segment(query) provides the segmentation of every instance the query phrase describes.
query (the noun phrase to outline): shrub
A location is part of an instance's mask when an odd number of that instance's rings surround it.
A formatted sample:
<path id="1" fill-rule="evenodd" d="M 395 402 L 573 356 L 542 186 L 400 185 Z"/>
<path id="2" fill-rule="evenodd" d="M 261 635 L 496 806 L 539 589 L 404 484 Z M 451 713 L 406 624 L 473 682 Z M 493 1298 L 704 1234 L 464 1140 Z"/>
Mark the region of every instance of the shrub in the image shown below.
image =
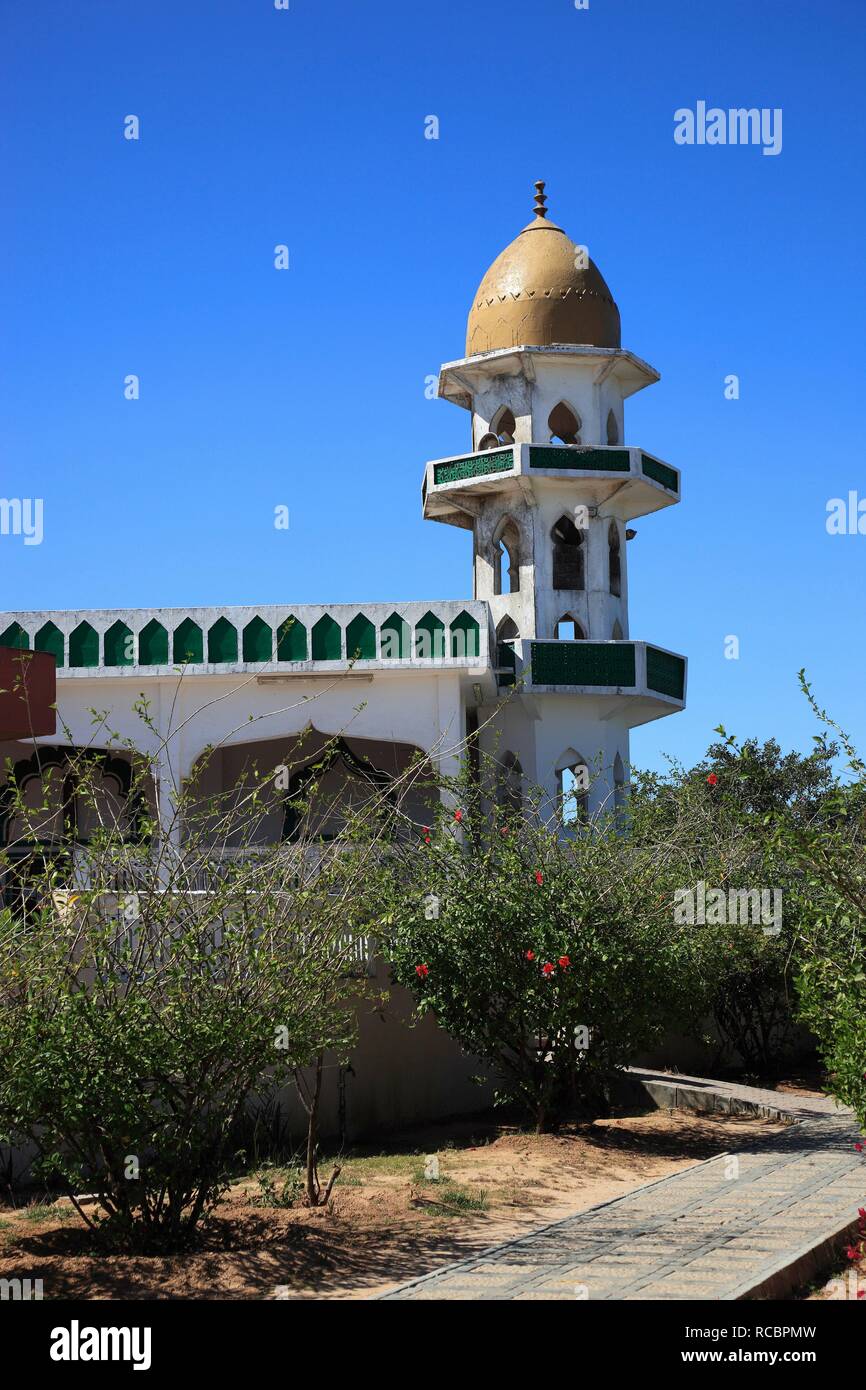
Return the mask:
<path id="1" fill-rule="evenodd" d="M 836 784 L 822 806 L 821 815 L 804 824 L 787 817 L 772 827 L 774 845 L 799 866 L 800 920 L 797 944 L 796 977 L 800 1016 L 816 1035 L 821 1058 L 828 1070 L 831 1093 L 840 1101 L 852 1107 L 862 1130 L 866 1130 L 866 767 L 850 740 L 818 705 L 801 671 L 801 685 L 824 729 L 817 737 L 818 747 L 828 747 L 827 729 L 836 733 L 847 757 L 848 778 Z"/>
<path id="2" fill-rule="evenodd" d="M 539 1130 L 552 1126 L 569 1109 L 597 1114 L 607 1106 L 606 1092 L 613 1075 L 672 1024 L 692 1015 L 701 998 L 696 982 L 701 946 L 696 934 L 674 927 L 672 913 L 673 866 L 654 850 L 624 843 L 608 821 L 563 836 L 545 822 L 539 797 L 521 814 L 488 799 L 468 774 L 449 786 L 452 807 L 443 806 L 410 846 L 395 847 L 381 894 L 380 927 L 388 933 L 395 979 L 414 993 L 419 1013 L 430 1011 L 467 1051 L 483 1059 L 499 1083 L 498 1099 L 518 1102 L 532 1114 Z"/>
<path id="3" fill-rule="evenodd" d="M 234 1159 L 233 1141 L 250 1095 L 276 1091 L 332 1048 L 342 1060 L 355 1033 L 352 916 L 356 856 L 316 844 L 314 875 L 309 871 L 307 843 L 265 848 L 218 865 L 219 844 L 252 844 L 265 807 L 257 788 L 234 789 L 218 803 L 176 804 L 187 833 L 184 856 L 175 854 L 168 834 L 157 845 L 130 840 L 127 823 L 111 819 L 90 780 L 99 773 L 83 760 L 76 770 L 79 797 L 99 807 L 102 819 L 87 843 L 84 885 L 73 890 L 62 854 L 31 862 L 27 910 L 0 920 L 0 1132 L 38 1144 L 43 1170 L 62 1180 L 73 1197 L 86 1188 L 98 1197 L 95 1218 L 79 1205 L 79 1213 L 101 1238 L 130 1249 L 167 1250 L 185 1246 L 220 1200 Z M 208 891 L 190 891 L 205 865 Z M 19 804 L 18 818 L 43 814 Z M 117 881 L 135 883 L 134 891 L 118 891 Z M 308 1147 L 315 1179 L 315 1137 Z M 135 776 L 148 775 L 143 759 Z"/>

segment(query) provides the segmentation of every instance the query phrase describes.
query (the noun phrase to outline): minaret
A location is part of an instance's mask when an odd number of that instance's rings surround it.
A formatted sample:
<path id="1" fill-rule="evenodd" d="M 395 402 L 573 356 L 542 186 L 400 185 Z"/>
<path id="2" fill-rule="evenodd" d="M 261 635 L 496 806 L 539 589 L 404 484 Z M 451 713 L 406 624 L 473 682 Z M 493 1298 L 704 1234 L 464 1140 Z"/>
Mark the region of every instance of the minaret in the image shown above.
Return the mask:
<path id="1" fill-rule="evenodd" d="M 548 216 L 543 182 L 538 182 L 533 219 L 491 265 L 476 294 L 468 319 L 466 357 L 441 368 L 438 394 L 472 412 L 472 453 L 427 464 L 424 487 L 424 516 L 472 530 L 474 539 L 474 597 L 487 601 L 499 644 L 499 688 L 503 704 L 498 743 L 527 776 L 560 801 L 576 766 L 589 765 L 592 783 L 588 797 L 578 798 L 580 815 L 622 799 L 627 778 L 629 728 L 684 707 L 686 667 L 683 657 L 629 638 L 627 549 L 632 520 L 680 501 L 679 472 L 641 449 L 624 443 L 624 403 L 628 396 L 660 379 L 652 367 L 621 347 L 620 314 L 609 289 L 585 247 L 574 243 Z"/>

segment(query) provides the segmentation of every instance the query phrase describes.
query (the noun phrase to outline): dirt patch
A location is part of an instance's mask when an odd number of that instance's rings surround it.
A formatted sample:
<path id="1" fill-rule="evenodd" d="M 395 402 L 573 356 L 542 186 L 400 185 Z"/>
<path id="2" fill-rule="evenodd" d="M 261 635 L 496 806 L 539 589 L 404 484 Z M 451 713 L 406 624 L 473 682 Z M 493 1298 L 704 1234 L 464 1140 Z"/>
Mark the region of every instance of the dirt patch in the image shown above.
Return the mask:
<path id="1" fill-rule="evenodd" d="M 265 1208 L 252 1204 L 262 1190 L 254 1177 L 236 1183 L 196 1249 L 173 1258 L 95 1254 L 88 1233 L 67 1201 L 23 1209 L 0 1208 L 0 1277 L 42 1278 L 45 1298 L 123 1299 L 341 1299 L 366 1297 L 484 1247 L 623 1194 L 640 1185 L 779 1131 L 778 1123 L 722 1114 L 707 1116 L 659 1111 L 572 1126 L 557 1135 L 538 1136 L 487 1122 L 463 1122 L 437 1126 L 413 1135 L 410 1143 L 379 1153 L 354 1152 L 344 1157 L 344 1170 L 327 1209 Z M 439 1181 L 424 1176 L 426 1155 L 438 1158 Z"/>

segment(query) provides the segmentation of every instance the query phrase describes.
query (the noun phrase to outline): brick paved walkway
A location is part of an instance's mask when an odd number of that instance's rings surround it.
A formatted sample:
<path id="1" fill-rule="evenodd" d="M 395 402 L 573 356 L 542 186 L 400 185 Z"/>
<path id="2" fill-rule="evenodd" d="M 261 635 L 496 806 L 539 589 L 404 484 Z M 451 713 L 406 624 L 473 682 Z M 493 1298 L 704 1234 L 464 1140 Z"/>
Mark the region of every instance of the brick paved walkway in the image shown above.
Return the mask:
<path id="1" fill-rule="evenodd" d="M 588 1300 L 694 1299 L 731 1300 L 752 1295 L 779 1297 L 820 1267 L 821 1259 L 856 1219 L 858 1206 L 866 1205 L 866 1158 L 853 1148 L 860 1136 L 851 1116 L 828 1100 L 804 1098 L 659 1073 L 636 1072 L 632 1074 L 669 1105 L 675 1088 L 683 1104 L 687 1093 L 700 1087 L 706 1108 L 765 1108 L 797 1117 L 797 1122 L 779 1134 L 730 1155 L 722 1155 L 420 1278 L 379 1297 L 387 1299 Z"/>

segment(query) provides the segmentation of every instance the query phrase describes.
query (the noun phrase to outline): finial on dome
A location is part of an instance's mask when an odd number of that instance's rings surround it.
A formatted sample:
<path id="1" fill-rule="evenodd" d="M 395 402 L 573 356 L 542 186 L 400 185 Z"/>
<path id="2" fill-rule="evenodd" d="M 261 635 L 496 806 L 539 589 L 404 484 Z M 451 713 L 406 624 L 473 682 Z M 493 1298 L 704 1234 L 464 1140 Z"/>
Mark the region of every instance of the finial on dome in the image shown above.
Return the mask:
<path id="1" fill-rule="evenodd" d="M 546 196 L 544 192 L 545 186 L 545 181 L 535 181 L 535 206 L 534 210 L 536 217 L 546 218 L 547 214 L 546 200 Z"/>

